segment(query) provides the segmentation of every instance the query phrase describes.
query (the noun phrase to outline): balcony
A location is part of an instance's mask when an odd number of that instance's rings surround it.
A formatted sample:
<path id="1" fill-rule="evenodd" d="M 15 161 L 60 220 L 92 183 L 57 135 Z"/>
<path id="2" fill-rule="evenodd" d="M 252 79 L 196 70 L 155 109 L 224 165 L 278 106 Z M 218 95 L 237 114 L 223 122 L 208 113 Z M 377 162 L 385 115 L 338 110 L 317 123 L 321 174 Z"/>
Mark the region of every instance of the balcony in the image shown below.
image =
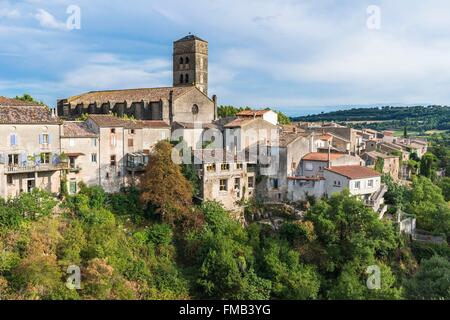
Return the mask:
<path id="1" fill-rule="evenodd" d="M 5 174 L 31 173 L 36 172 L 47 172 L 63 170 L 67 170 L 69 167 L 68 163 L 60 163 L 58 164 L 42 164 L 38 165 L 34 164 L 30 165 L 6 165 L 5 168 Z"/>
<path id="2" fill-rule="evenodd" d="M 142 152 L 138 152 L 136 153 L 131 153 L 127 154 L 126 159 L 126 168 L 128 171 L 135 172 L 140 172 L 144 171 L 148 164 L 149 160 L 149 155 Z"/>

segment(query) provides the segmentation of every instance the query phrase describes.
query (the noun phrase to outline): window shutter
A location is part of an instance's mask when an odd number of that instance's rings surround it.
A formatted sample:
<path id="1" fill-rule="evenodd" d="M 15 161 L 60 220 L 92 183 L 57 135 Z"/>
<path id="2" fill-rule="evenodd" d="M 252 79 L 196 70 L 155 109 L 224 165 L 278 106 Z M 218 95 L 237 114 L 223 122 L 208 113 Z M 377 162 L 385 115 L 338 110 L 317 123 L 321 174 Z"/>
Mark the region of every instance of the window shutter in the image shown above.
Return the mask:
<path id="1" fill-rule="evenodd" d="M 39 134 L 39 144 L 43 144 L 43 135 L 41 134 Z"/>
<path id="2" fill-rule="evenodd" d="M 0 153 L 0 164 L 5 164 L 5 158 L 4 154 Z"/>
<path id="3" fill-rule="evenodd" d="M 52 142 L 51 143 L 52 139 L 51 134 L 48 134 L 48 144 L 51 144 Z"/>
<path id="4" fill-rule="evenodd" d="M 26 154 L 22 153 L 19 156 L 19 161 L 21 165 L 25 166 L 27 161 L 27 157 Z"/>
<path id="5" fill-rule="evenodd" d="M 11 146 L 15 146 L 16 144 L 16 136 L 15 134 L 11 134 L 10 137 L 10 144 Z"/>

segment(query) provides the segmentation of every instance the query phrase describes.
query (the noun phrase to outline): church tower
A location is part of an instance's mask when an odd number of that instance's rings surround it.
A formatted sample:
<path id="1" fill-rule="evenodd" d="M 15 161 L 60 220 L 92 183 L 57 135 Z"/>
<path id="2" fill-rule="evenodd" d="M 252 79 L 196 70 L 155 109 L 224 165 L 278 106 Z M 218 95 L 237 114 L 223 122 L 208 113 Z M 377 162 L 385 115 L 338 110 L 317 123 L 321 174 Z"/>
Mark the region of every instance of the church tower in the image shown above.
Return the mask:
<path id="1" fill-rule="evenodd" d="M 201 39 L 194 35 L 189 34 L 189 35 L 179 40 L 174 42 L 173 49 L 173 86 L 177 87 L 180 86 L 185 86 L 194 85 L 205 94 L 208 95 L 208 42 Z"/>

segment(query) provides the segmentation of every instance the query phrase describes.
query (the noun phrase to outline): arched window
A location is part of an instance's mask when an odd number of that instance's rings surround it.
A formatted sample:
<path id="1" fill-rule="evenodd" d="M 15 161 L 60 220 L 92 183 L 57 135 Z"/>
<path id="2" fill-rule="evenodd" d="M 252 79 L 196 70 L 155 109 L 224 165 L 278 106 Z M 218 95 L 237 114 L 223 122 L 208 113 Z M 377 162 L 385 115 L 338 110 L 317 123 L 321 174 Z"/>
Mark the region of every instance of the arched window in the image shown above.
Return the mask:
<path id="1" fill-rule="evenodd" d="M 183 58 L 181 56 L 179 62 L 180 66 L 184 64 Z"/>
<path id="2" fill-rule="evenodd" d="M 199 108 L 197 104 L 194 104 L 192 108 L 192 113 L 195 115 L 199 113 Z"/>
<path id="3" fill-rule="evenodd" d="M 189 76 L 187 73 L 185 76 L 185 83 L 189 83 Z"/>
<path id="4" fill-rule="evenodd" d="M 182 84 L 184 79 L 183 74 L 181 74 L 180 77 L 180 83 Z"/>
<path id="5" fill-rule="evenodd" d="M 189 63 L 190 61 L 188 56 L 187 58 L 186 56 L 185 61 L 186 68 L 189 68 Z"/>

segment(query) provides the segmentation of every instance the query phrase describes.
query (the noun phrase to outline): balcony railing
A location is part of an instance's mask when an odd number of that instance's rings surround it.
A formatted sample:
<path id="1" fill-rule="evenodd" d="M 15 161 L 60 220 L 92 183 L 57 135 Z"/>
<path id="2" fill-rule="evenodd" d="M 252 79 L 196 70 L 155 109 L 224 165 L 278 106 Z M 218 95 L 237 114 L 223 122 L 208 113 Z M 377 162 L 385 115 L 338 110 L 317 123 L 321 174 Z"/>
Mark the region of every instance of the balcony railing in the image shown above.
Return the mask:
<path id="1" fill-rule="evenodd" d="M 54 171 L 65 170 L 69 169 L 69 167 L 68 163 L 62 163 L 58 164 L 46 164 L 34 165 L 36 164 L 30 165 L 6 165 L 5 172 L 5 174 L 28 173 L 35 172 L 43 172 Z"/>

